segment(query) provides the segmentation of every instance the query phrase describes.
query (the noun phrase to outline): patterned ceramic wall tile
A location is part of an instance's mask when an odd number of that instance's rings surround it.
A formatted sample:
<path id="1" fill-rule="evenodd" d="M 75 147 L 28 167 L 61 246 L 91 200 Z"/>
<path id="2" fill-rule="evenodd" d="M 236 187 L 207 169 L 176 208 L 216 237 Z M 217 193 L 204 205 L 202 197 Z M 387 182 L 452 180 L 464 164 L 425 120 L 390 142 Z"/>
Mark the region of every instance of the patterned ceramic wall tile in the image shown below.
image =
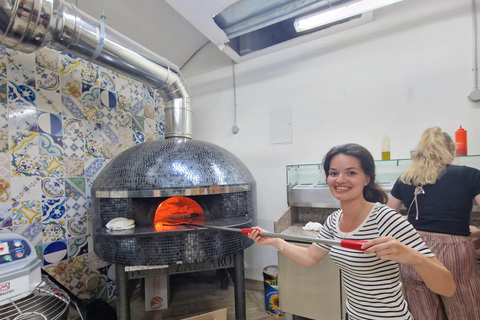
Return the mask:
<path id="1" fill-rule="evenodd" d="M 58 199 L 46 199 L 42 201 L 42 222 L 49 222 L 53 220 L 55 220 L 66 219 L 65 210 L 65 200 L 64 198 L 60 198 Z"/>
<path id="2" fill-rule="evenodd" d="M 63 128 L 64 136 L 69 137 L 74 139 L 77 138 L 82 138 L 84 137 L 83 128 L 83 123 L 81 120 L 77 119 L 68 118 L 64 117 L 63 122 Z"/>
<path id="3" fill-rule="evenodd" d="M 39 156 L 32 156 L 24 154 L 12 154 L 11 167 L 11 172 L 13 177 L 27 177 L 40 176 L 40 169 Z"/>
<path id="4" fill-rule="evenodd" d="M 44 48 L 44 49 L 36 52 L 35 54 L 36 62 L 37 66 L 38 66 L 56 73 L 60 73 L 59 62 L 59 55 L 58 51 L 48 48 Z"/>
<path id="5" fill-rule="evenodd" d="M 66 178 L 65 181 L 65 188 L 66 196 L 69 197 L 86 197 L 85 190 L 85 178 Z"/>
<path id="6" fill-rule="evenodd" d="M 12 209 L 11 202 L 9 203 L 0 203 L 0 228 L 4 228 L 11 227 L 12 225 Z"/>
<path id="7" fill-rule="evenodd" d="M 36 223 L 42 222 L 42 212 L 41 201 L 37 200 L 30 200 L 26 201 L 12 201 L 12 217 L 13 225 L 30 225 Z"/>
<path id="8" fill-rule="evenodd" d="M 7 104 L 3 103 L 0 103 L 0 128 L 4 129 L 8 128 L 8 108 Z M 5 80 L 0 78 L 0 83 Z"/>
<path id="9" fill-rule="evenodd" d="M 42 90 L 36 92 L 37 98 L 36 96 L 37 111 L 41 111 L 61 115 L 68 115 L 69 113 L 68 109 L 63 106 L 61 97 L 57 92 Z"/>
<path id="10" fill-rule="evenodd" d="M 81 79 L 82 68 L 82 64 L 81 60 L 74 56 L 70 54 L 66 53 L 60 53 L 59 57 L 60 73 L 61 75 L 65 75 L 69 76 L 73 78 L 77 78 Z"/>
<path id="11" fill-rule="evenodd" d="M 44 263 L 45 266 L 44 269 L 47 273 L 53 277 L 58 281 L 65 284 L 68 279 L 68 261 L 64 260 L 56 263 Z"/>
<path id="12" fill-rule="evenodd" d="M 43 191 L 42 197 L 43 199 L 52 198 L 61 198 L 65 197 L 65 183 L 64 178 L 53 178 L 47 177 L 49 178 L 41 178 L 42 188 L 42 193 Z"/>
<path id="13" fill-rule="evenodd" d="M 65 157 L 69 157 L 84 158 L 85 154 L 84 149 L 85 147 L 85 143 L 84 139 L 80 139 L 78 138 L 76 139 L 68 137 L 65 137 L 62 139 L 64 151 L 63 149 L 63 154 Z"/>
<path id="14" fill-rule="evenodd" d="M 39 164 L 40 176 L 45 177 L 63 177 L 64 173 L 64 166 L 63 157 L 57 156 L 46 156 L 42 155 L 38 157 L 39 161 L 38 162 Z"/>
<path id="15" fill-rule="evenodd" d="M 83 177 L 84 175 L 84 170 L 85 166 L 84 159 L 82 158 L 66 157 L 64 158 L 65 164 L 65 177 Z"/>
<path id="16" fill-rule="evenodd" d="M 27 200 L 31 199 L 36 200 L 41 200 L 43 195 L 41 185 L 41 179 L 38 177 L 12 177 L 10 182 L 11 184 L 10 188 L 11 192 L 11 196 L 12 200 L 19 201 Z"/>
<path id="17" fill-rule="evenodd" d="M 25 108 L 12 106 L 8 108 L 8 127 L 10 130 L 14 130 L 34 132 L 38 132 L 37 119 L 37 113 L 35 109 Z"/>
<path id="18" fill-rule="evenodd" d="M 53 135 L 45 134 L 41 133 L 40 135 L 39 133 L 39 142 L 40 154 L 43 155 L 62 156 L 63 154 L 63 146 L 62 137 Z"/>
<path id="19" fill-rule="evenodd" d="M 36 72 L 37 73 L 36 78 L 36 87 L 38 91 L 44 90 L 59 93 L 60 91 L 60 75 L 47 69 L 41 68 L 42 67 L 37 67 Z"/>
<path id="20" fill-rule="evenodd" d="M 38 132 L 15 131 L 11 130 L 10 143 L 11 141 L 10 152 L 13 154 L 22 154 L 37 155 L 39 154 L 38 141 Z"/>
<path id="21" fill-rule="evenodd" d="M 59 53 L 53 48 L 44 48 L 33 54 L 25 54 L 8 50 L 0 45 L 0 230 L 5 229 L 26 236 L 35 246 L 38 254 L 44 261 L 44 269 L 79 297 L 112 299 L 116 292 L 112 264 L 98 259 L 92 248 L 92 226 L 91 187 L 99 172 L 117 155 L 134 145 L 145 141 L 163 138 L 164 122 L 164 104 L 158 91 L 130 78 L 65 53 Z M 92 292 L 85 290 L 84 280 L 93 273 L 101 276 L 98 288 Z"/>
<path id="22" fill-rule="evenodd" d="M 9 178 L 10 176 L 10 164 L 11 156 L 9 152 L 8 151 L 6 152 L 0 152 L 0 177 L 5 178 Z"/>
<path id="23" fill-rule="evenodd" d="M 51 243 L 60 240 L 66 240 L 66 219 L 59 219 L 57 220 L 52 220 L 48 222 L 43 222 L 43 239 L 42 239 L 44 243 Z M 46 257 L 44 251 L 44 260 L 50 263 L 51 257 Z M 65 251 L 65 259 L 66 257 L 66 249 Z"/>

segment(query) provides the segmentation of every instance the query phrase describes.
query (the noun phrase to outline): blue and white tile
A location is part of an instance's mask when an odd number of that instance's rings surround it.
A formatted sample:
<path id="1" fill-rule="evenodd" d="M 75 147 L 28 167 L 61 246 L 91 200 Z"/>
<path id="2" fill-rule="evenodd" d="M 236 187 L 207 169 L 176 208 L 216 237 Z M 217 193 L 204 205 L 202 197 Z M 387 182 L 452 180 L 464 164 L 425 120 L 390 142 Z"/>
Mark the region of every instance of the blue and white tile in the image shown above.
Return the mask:
<path id="1" fill-rule="evenodd" d="M 132 120 L 132 116 L 129 112 L 123 111 L 119 109 L 117 114 L 117 118 L 118 126 L 124 128 L 131 128 Z"/>
<path id="2" fill-rule="evenodd" d="M 57 199 L 44 199 L 42 202 L 42 222 L 49 222 L 55 220 L 66 219 L 65 206 L 65 198 L 59 198 Z"/>
<path id="3" fill-rule="evenodd" d="M 50 113 L 43 112 L 39 112 L 38 117 L 38 128 L 40 133 L 44 133 L 52 135 L 61 136 L 63 135 L 63 130 L 62 117 L 58 115 Z"/>
<path id="4" fill-rule="evenodd" d="M 62 261 L 66 261 L 68 257 L 68 250 L 67 243 L 65 239 L 60 239 L 56 240 L 52 240 L 51 243 L 47 243 L 43 245 L 44 249 L 43 255 L 44 261 L 44 265 L 46 266 L 51 264 L 55 264 Z M 51 231 L 53 232 L 48 234 L 62 234 L 57 231 Z M 46 237 L 49 238 L 51 237 Z"/>
<path id="5" fill-rule="evenodd" d="M 68 96 L 62 95 L 61 98 L 62 106 L 64 111 L 60 113 L 61 112 L 57 112 L 57 115 L 58 114 L 69 117 L 79 119 L 84 119 L 83 105 L 81 101 Z"/>
<path id="6" fill-rule="evenodd" d="M 69 137 L 63 137 L 63 145 L 64 149 L 63 153 L 64 157 L 69 157 L 84 158 L 85 156 L 85 140 L 82 138 L 77 138 L 73 139 Z"/>
<path id="7" fill-rule="evenodd" d="M 142 101 L 132 101 L 132 106 L 130 109 L 131 114 L 135 116 L 142 117 L 144 116 L 144 102 Z"/>
<path id="8" fill-rule="evenodd" d="M 133 143 L 134 145 L 139 144 L 145 142 L 145 134 L 141 131 L 133 131 L 134 135 L 133 136 Z"/>
<path id="9" fill-rule="evenodd" d="M 104 163 L 104 159 L 100 158 L 87 158 L 85 161 L 85 177 L 91 178 L 95 178 L 100 172 L 103 168 L 105 164 Z"/>
<path id="10" fill-rule="evenodd" d="M 12 231 L 25 237 L 32 243 L 35 248 L 39 247 L 37 246 L 42 246 L 43 242 L 42 241 L 43 236 L 42 231 L 42 224 L 40 221 L 39 223 L 27 224 L 15 226 L 12 229 Z M 36 253 L 41 255 L 43 251 L 43 249 Z"/>
<path id="11" fill-rule="evenodd" d="M 102 140 L 105 142 L 110 142 L 117 143 L 119 142 L 118 133 L 116 127 L 112 125 L 108 125 L 104 124 L 102 126 Z"/>
<path id="12" fill-rule="evenodd" d="M 19 85 L 14 82 L 10 81 L 8 84 L 8 104 L 11 106 L 22 107 L 36 109 L 37 105 L 36 98 L 37 100 L 37 95 L 33 88 L 26 85 Z"/>

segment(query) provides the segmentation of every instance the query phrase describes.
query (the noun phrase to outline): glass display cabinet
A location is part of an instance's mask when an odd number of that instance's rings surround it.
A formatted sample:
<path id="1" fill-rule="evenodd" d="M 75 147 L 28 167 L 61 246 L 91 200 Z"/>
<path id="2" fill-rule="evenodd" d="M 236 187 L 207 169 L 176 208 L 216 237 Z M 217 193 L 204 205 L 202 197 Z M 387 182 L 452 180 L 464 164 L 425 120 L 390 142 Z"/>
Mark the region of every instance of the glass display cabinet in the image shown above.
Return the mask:
<path id="1" fill-rule="evenodd" d="M 308 207 L 335 208 L 339 207 L 339 202 L 331 194 L 326 183 L 326 177 L 324 173 L 322 164 L 301 164 L 297 165 L 286 165 L 287 194 L 287 202 L 290 207 Z M 412 159 L 394 159 L 390 160 L 375 160 L 377 181 L 388 195 L 396 180 L 412 163 Z M 472 155 L 468 156 L 456 157 L 454 161 L 455 165 L 464 165 L 480 169 L 480 155 Z"/>

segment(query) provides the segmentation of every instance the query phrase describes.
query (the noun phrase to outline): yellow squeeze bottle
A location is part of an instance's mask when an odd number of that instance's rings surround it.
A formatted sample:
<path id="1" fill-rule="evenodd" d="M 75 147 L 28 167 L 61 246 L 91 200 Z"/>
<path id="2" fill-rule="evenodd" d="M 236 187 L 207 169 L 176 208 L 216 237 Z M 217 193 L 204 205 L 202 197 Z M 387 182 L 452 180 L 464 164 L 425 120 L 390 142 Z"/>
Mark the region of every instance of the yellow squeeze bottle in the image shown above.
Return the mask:
<path id="1" fill-rule="evenodd" d="M 385 135 L 382 139 L 382 160 L 390 160 L 390 141 L 389 137 L 385 134 Z"/>

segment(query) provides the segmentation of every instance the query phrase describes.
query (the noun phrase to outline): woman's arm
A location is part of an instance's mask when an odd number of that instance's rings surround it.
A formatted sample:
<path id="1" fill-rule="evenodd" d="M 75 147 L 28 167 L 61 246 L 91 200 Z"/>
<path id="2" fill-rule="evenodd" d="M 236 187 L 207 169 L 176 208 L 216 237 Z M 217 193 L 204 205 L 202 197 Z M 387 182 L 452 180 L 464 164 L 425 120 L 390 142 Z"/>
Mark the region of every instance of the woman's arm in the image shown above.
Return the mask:
<path id="1" fill-rule="evenodd" d="M 435 257 L 427 257 L 413 248 L 409 247 L 392 237 L 382 237 L 368 241 L 363 247 L 366 254 L 376 254 L 381 260 L 391 260 L 406 265 L 411 265 L 423 280 L 429 289 L 438 294 L 450 297 L 455 293 L 456 287 L 453 277 L 448 269 Z"/>
<path id="2" fill-rule="evenodd" d="M 390 194 L 387 204 L 388 208 L 389 207 L 400 213 L 401 208 L 402 204 L 402 201 L 398 199 L 391 195 Z"/>
<path id="3" fill-rule="evenodd" d="M 328 251 L 324 250 L 313 244 L 308 248 L 297 246 L 287 242 L 283 239 L 264 236 L 259 236 L 259 231 L 266 231 L 255 226 L 253 231 L 247 235 L 249 238 L 254 240 L 257 244 L 262 245 L 269 245 L 273 246 L 280 252 L 293 261 L 305 267 L 313 267 L 325 257 L 328 253 Z"/>
<path id="4" fill-rule="evenodd" d="M 480 249 L 480 229 L 474 226 L 470 226 L 470 233 L 471 238 L 475 238 L 473 240 L 474 245 L 476 250 Z"/>

